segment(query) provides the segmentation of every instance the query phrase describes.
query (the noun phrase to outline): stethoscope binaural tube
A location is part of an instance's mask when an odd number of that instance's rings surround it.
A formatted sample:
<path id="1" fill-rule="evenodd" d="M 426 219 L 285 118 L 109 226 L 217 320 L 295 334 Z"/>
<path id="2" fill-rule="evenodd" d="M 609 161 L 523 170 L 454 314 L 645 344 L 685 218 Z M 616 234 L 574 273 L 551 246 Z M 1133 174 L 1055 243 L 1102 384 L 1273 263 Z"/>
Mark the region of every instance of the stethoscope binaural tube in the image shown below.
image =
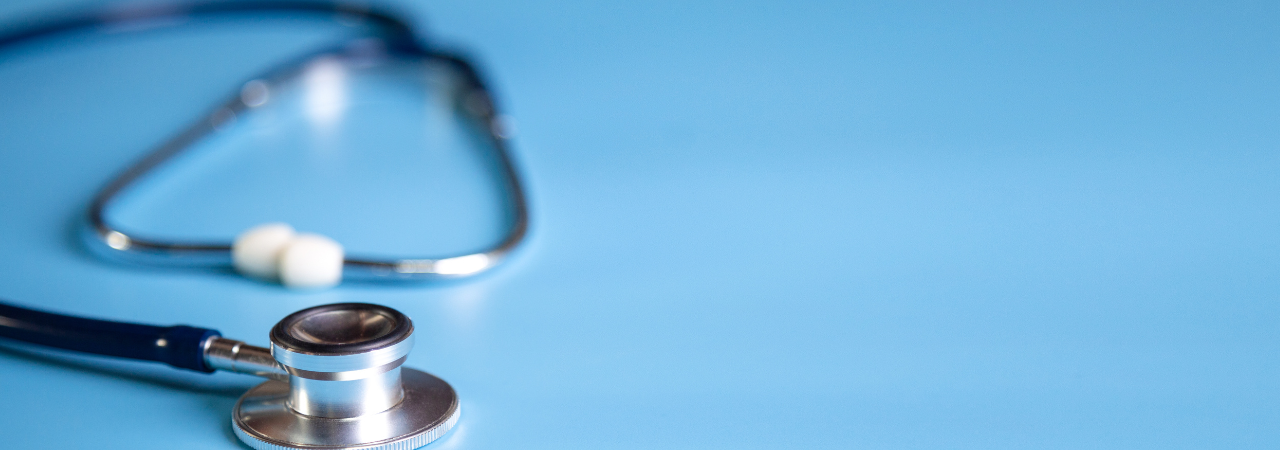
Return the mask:
<path id="1" fill-rule="evenodd" d="M 46 346 L 93 354 L 165 363 L 178 368 L 207 373 L 222 370 L 261 376 L 270 379 L 242 395 L 233 412 L 234 430 L 239 439 L 254 449 L 307 448 L 390 450 L 416 448 L 440 438 L 456 424 L 461 410 L 457 395 L 448 383 L 430 374 L 402 366 L 414 344 L 413 321 L 400 312 L 384 306 L 359 303 L 341 303 L 308 308 L 285 317 L 270 332 L 270 349 L 222 337 L 216 330 L 181 325 L 165 327 L 67 316 L 0 303 L 0 337 Z"/>
<path id="2" fill-rule="evenodd" d="M 526 198 L 493 97 L 477 70 L 465 58 L 429 47 L 408 22 L 387 11 L 358 4 L 318 1 L 279 1 L 257 2 L 234 1 L 201 3 L 106 7 L 94 12 L 53 19 L 0 36 L 0 49 L 46 36 L 98 26 L 140 22 L 165 24 L 161 19 L 222 15 L 301 13 L 337 20 L 354 19 L 365 24 L 367 32 L 340 47 L 293 60 L 248 82 L 200 119 L 121 172 L 95 195 L 87 211 L 86 240 L 95 253 L 112 260 L 153 265 L 231 267 L 248 276 L 282 282 L 286 286 L 300 288 L 326 288 L 346 279 L 385 280 L 425 280 L 461 278 L 481 273 L 498 265 L 523 241 L 527 233 L 529 216 Z M 456 110 L 475 124 L 486 144 L 492 150 L 509 205 L 510 226 L 497 242 L 477 252 L 442 257 L 379 258 L 351 255 L 338 243 L 322 236 L 296 232 L 285 224 L 264 224 L 245 231 L 232 243 L 167 241 L 124 230 L 107 220 L 107 207 L 129 186 L 241 113 L 262 105 L 251 91 L 270 90 L 297 75 L 316 58 L 370 58 L 370 48 L 384 58 L 409 58 L 447 65 L 459 80 Z"/>

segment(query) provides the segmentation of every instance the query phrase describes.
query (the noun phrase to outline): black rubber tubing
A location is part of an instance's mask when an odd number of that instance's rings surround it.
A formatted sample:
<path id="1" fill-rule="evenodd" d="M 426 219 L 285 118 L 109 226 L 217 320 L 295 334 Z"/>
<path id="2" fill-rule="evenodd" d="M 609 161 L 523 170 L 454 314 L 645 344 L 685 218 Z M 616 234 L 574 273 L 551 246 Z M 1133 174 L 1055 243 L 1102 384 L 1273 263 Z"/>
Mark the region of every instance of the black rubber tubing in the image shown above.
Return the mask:
<path id="1" fill-rule="evenodd" d="M 24 308 L 0 302 L 0 337 L 51 347 L 86 353 L 147 361 L 162 362 L 174 367 L 211 374 L 214 370 L 205 365 L 203 344 L 211 337 L 222 336 L 217 330 L 180 325 L 166 327 L 77 317 Z"/>

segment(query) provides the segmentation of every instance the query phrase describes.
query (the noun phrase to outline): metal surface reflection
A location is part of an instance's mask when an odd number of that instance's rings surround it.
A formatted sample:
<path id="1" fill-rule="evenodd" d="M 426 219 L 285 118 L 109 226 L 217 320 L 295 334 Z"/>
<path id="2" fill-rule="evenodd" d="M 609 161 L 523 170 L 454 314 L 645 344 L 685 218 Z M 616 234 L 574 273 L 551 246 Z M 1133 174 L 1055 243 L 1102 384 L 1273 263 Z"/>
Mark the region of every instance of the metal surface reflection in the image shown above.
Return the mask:
<path id="1" fill-rule="evenodd" d="M 347 74 L 344 65 L 333 58 L 320 58 L 309 65 L 304 74 L 304 81 L 306 93 L 306 112 L 308 117 L 313 123 L 322 129 L 338 122 L 342 117 L 348 102 L 348 93 L 346 83 Z"/>

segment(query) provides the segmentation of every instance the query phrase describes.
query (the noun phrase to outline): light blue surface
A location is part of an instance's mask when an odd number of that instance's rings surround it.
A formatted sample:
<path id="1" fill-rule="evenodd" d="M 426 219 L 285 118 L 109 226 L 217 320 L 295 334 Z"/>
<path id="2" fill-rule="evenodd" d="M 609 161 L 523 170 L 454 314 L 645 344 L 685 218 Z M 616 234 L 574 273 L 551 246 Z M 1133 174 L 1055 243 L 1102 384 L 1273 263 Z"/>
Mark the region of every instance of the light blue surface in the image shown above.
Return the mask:
<path id="1" fill-rule="evenodd" d="M 406 7 L 446 40 L 479 54 L 517 126 L 517 155 L 529 181 L 535 217 L 533 237 L 511 265 L 475 281 L 434 286 L 345 285 L 326 292 L 300 294 L 226 274 L 120 266 L 92 258 L 70 233 L 95 188 L 131 159 L 200 114 L 232 86 L 278 59 L 326 40 L 324 27 L 223 26 L 100 42 L 70 36 L 0 57 L 0 298 L 91 316 L 218 327 L 227 335 L 261 343 L 275 320 L 301 307 L 337 301 L 377 301 L 409 313 L 419 328 L 418 348 L 408 362 L 452 382 L 464 400 L 461 425 L 433 448 L 1274 448 L 1280 445 L 1280 277 L 1280 58 L 1280 12 L 1272 3 L 848 4 L 670 3 L 624 5 L 431 2 Z M 155 366 L 0 352 L 0 432 L 6 448 L 241 449 L 228 424 L 232 402 L 254 379 L 235 375 L 187 375 Z M 237 211 L 219 192 L 215 169 L 171 196 L 172 214 L 138 213 L 139 225 L 176 235 L 206 227 L 204 203 Z M 296 167 L 326 171 L 373 199 L 369 175 L 412 181 L 410 165 L 353 165 Z M 355 233 L 370 247 L 394 246 L 401 231 L 360 233 L 359 222 L 337 222 L 334 234 Z M 480 230 L 492 226 L 481 205 L 459 205 Z M 427 196 L 380 199 L 446 207 L 446 198 Z M 250 164 L 240 177 L 269 181 L 272 168 Z M 41 6 L 16 2 L 0 8 L 8 19 Z M 297 193 L 296 206 L 321 202 Z M 458 244 L 418 242 L 426 249 Z M 368 214 L 410 214 L 396 208 Z"/>

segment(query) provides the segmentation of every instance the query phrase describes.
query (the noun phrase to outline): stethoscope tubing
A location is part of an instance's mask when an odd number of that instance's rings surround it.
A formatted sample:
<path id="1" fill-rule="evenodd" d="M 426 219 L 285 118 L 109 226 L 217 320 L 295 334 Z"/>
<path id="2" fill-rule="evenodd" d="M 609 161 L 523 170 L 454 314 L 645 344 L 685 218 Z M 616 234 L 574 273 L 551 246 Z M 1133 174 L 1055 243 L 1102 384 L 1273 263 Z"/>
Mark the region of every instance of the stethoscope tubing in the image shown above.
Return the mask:
<path id="1" fill-rule="evenodd" d="M 87 11 L 27 21 L 35 24 L 15 28 L 11 31 L 0 33 L 0 49 L 20 43 L 48 37 L 53 35 L 103 26 L 176 18 L 221 15 L 302 13 L 332 15 L 347 15 L 368 20 L 382 36 L 411 42 L 417 39 L 412 26 L 389 11 L 365 5 L 321 0 L 273 1 L 252 1 L 235 0 L 182 3 L 164 3 L 116 6 L 107 6 Z"/>
<path id="2" fill-rule="evenodd" d="M 205 344 L 213 338 L 222 336 L 218 330 L 181 325 L 167 327 L 96 319 L 57 314 L 0 302 L 0 337 L 43 346 L 84 353 L 146 361 L 161 362 L 174 367 L 210 374 L 216 370 L 206 365 Z"/>

